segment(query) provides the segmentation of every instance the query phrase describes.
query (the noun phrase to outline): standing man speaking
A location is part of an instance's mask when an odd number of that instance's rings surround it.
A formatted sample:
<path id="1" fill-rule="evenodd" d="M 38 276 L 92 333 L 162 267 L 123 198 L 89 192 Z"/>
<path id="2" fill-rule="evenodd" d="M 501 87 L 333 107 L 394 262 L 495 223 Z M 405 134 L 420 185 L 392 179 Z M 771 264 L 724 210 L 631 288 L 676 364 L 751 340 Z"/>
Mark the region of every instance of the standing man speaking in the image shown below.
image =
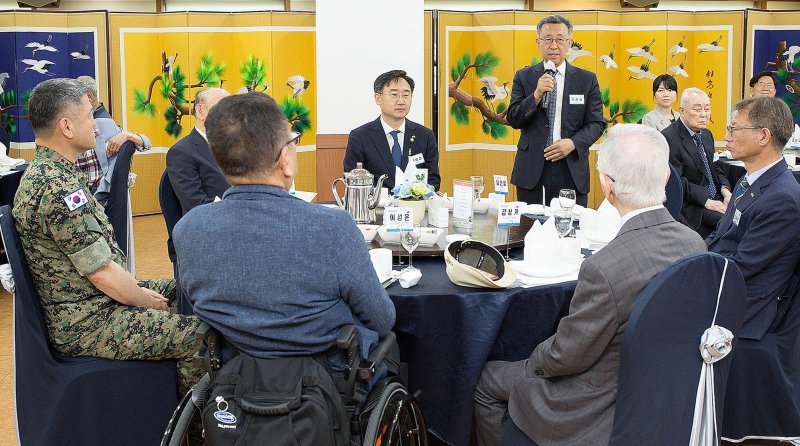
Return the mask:
<path id="1" fill-rule="evenodd" d="M 514 77 L 510 103 L 506 118 L 511 127 L 522 130 L 510 182 L 517 187 L 517 198 L 528 203 L 541 203 L 543 198 L 549 203 L 553 197 L 557 197 L 560 189 L 575 189 L 577 196 L 577 203 L 586 207 L 590 181 L 588 161 L 590 146 L 600 137 L 606 125 L 603 115 L 601 97 L 596 74 L 567 64 L 565 58 L 572 43 L 573 24 L 566 18 L 559 15 L 551 15 L 543 18 L 537 26 L 537 44 L 543 59 L 542 63 L 520 69 Z"/>

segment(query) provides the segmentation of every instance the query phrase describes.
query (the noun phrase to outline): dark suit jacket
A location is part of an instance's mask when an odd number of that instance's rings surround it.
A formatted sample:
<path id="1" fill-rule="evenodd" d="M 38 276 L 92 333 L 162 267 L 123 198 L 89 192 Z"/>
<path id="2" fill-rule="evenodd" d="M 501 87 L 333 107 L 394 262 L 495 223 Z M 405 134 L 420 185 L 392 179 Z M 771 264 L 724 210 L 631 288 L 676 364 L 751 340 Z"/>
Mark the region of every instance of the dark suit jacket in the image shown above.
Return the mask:
<path id="1" fill-rule="evenodd" d="M 590 146 L 599 138 L 606 127 L 597 77 L 594 73 L 567 64 L 565 74 L 561 120 L 561 138 L 569 138 L 575 143 L 576 149 L 565 158 L 579 194 L 588 194 L 590 179 L 588 162 Z M 522 188 L 531 189 L 539 182 L 545 161 L 543 153 L 550 127 L 547 118 L 547 111 L 535 103 L 534 93 L 538 80 L 544 73 L 543 63 L 519 69 L 514 76 L 510 105 L 506 117 L 511 127 L 522 130 L 518 145 L 511 179 L 511 183 Z M 584 104 L 570 104 L 570 95 L 582 95 Z"/>
<path id="2" fill-rule="evenodd" d="M 166 168 L 170 181 L 179 200 L 184 214 L 193 208 L 202 204 L 213 202 L 215 197 L 222 197 L 223 193 L 228 189 L 229 185 L 219 168 L 211 153 L 207 142 L 194 127 L 191 133 L 174 144 L 167 153 L 166 160 Z"/>
<path id="3" fill-rule="evenodd" d="M 761 339 L 776 317 L 779 299 L 785 296 L 792 272 L 800 259 L 800 187 L 783 159 L 758 178 L 735 204 L 731 203 L 714 232 L 706 240 L 709 250 L 720 254 L 736 262 L 744 277 L 747 287 L 747 305 L 744 323 L 739 336 L 743 338 Z M 739 212 L 738 224 L 733 220 Z"/>
<path id="4" fill-rule="evenodd" d="M 580 269 L 577 284 L 568 313 L 559 323 L 555 334 L 536 347 L 525 366 L 525 376 L 510 393 L 509 412 L 515 424 L 539 445 L 578 445 L 595 446 L 608 444 L 613 422 L 623 336 L 630 314 L 639 295 L 654 276 L 685 255 L 705 251 L 705 245 L 697 233 L 674 220 L 666 209 L 661 208 L 635 216 L 625 223 L 618 234 L 607 246 L 584 261 Z"/>
<path id="5" fill-rule="evenodd" d="M 359 127 L 350 132 L 343 165 L 344 171 L 348 172 L 356 167 L 356 163 L 361 162 L 364 168 L 374 175 L 376 181 L 383 173 L 388 176 L 383 185 L 391 190 L 395 185 L 395 166 L 391 153 L 390 147 L 379 118 Z M 424 164 L 417 167 L 428 169 L 428 183 L 436 189 L 440 190 L 439 157 L 436 139 L 431 130 L 406 118 L 401 167 L 404 171 L 407 167 L 409 156 L 421 153 L 424 158 Z"/>
<path id="6" fill-rule="evenodd" d="M 678 119 L 662 131 L 668 143 L 670 152 L 670 164 L 674 166 L 680 175 L 684 193 L 680 221 L 695 230 L 700 227 L 705 202 L 709 198 L 708 189 L 708 180 L 703 162 L 695 143 L 686 127 L 681 120 Z M 716 200 L 722 200 L 721 187 L 731 188 L 728 181 L 719 168 L 713 164 L 714 144 L 714 137 L 708 129 L 702 129 L 700 133 L 706 155 L 712 174 L 717 191 Z"/>

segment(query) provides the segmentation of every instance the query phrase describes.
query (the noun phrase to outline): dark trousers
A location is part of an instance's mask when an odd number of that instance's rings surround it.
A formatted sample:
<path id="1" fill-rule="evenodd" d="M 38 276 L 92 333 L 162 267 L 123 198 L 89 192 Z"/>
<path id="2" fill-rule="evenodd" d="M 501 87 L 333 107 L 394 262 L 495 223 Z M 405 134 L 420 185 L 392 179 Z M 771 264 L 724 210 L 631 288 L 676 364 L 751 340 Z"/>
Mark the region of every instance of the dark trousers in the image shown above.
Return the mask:
<path id="1" fill-rule="evenodd" d="M 702 211 L 701 224 L 696 230 L 701 237 L 705 239 L 707 237 L 716 229 L 717 224 L 724 214 L 709 210 L 704 208 Z"/>
<path id="2" fill-rule="evenodd" d="M 542 204 L 542 193 L 544 189 L 544 196 L 545 204 L 548 205 L 553 198 L 558 198 L 560 189 L 571 189 L 576 191 L 576 204 L 586 207 L 589 200 L 587 194 L 582 194 L 578 193 L 566 160 L 560 160 L 556 162 L 545 161 L 542 173 L 539 181 L 532 189 L 528 189 L 517 186 L 517 200 L 525 202 L 529 204 Z"/>
<path id="3" fill-rule="evenodd" d="M 509 419 L 506 424 L 503 435 L 502 446 L 537 446 L 537 444 L 531 439 L 510 419 Z"/>

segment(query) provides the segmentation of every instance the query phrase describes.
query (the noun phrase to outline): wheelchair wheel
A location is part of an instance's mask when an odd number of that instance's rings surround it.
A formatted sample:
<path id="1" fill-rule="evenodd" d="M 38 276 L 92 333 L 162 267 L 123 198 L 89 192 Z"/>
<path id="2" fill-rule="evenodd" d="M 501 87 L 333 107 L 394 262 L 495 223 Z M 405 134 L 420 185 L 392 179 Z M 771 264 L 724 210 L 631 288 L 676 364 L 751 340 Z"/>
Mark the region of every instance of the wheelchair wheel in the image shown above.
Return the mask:
<path id="1" fill-rule="evenodd" d="M 190 428 L 193 424 L 200 426 L 200 412 L 192 401 L 192 391 L 188 391 L 178 406 L 169 422 L 163 438 L 162 437 L 161 446 L 184 446 L 203 445 L 202 439 L 198 437 L 201 433 L 190 432 Z"/>
<path id="2" fill-rule="evenodd" d="M 363 446 L 389 446 L 400 445 L 427 446 L 426 428 L 421 410 L 414 398 L 402 385 L 396 382 L 390 382 L 385 386 L 378 402 L 370 414 L 366 429 L 364 433 Z"/>

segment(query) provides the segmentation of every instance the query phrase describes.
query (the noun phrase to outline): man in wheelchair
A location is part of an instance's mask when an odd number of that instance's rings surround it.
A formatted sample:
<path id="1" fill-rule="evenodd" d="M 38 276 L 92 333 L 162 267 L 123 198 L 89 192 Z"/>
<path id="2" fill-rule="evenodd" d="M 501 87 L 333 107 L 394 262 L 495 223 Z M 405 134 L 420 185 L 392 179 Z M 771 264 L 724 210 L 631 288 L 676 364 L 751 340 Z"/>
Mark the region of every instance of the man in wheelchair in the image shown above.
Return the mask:
<path id="1" fill-rule="evenodd" d="M 209 395 L 201 395 L 206 444 L 248 444 L 250 438 L 265 444 L 346 444 L 353 429 L 364 435 L 358 422 L 338 414 L 361 411 L 366 387 L 376 382 L 375 364 L 360 365 L 381 337 L 386 339 L 376 351 L 397 358 L 397 348 L 390 330 L 395 320 L 395 308 L 377 278 L 362 237 L 348 213 L 302 201 L 289 192 L 297 171 L 298 134 L 290 134 L 288 121 L 272 98 L 258 92 L 224 98 L 211 110 L 206 123 L 211 152 L 232 187 L 223 195 L 222 201 L 200 206 L 188 212 L 174 228 L 174 240 L 181 287 L 192 303 L 194 313 L 240 352 L 220 370 L 221 356 L 213 337 L 208 338 L 207 369 L 212 385 Z M 419 434 L 419 424 L 406 430 L 405 435 L 425 439 L 424 426 Z M 329 431 L 327 437 L 336 439 L 321 443 L 319 431 Z M 395 389 L 394 382 L 381 381 L 380 388 Z M 412 399 L 405 396 L 393 404 L 402 406 Z M 327 413 L 328 421 L 313 417 L 320 412 Z M 342 411 L 342 393 L 349 410 Z M 181 444 L 174 434 L 169 444 Z M 286 438 L 274 432 L 289 433 Z M 331 381 L 331 374 L 342 377 Z"/>

